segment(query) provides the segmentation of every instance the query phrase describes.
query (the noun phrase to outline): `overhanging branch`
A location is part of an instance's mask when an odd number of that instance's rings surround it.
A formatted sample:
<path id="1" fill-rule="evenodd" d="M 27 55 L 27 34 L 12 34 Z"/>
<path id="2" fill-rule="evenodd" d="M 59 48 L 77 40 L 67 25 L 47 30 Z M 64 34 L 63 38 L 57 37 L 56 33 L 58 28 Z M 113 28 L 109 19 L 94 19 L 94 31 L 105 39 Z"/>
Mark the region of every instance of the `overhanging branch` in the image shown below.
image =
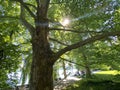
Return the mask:
<path id="1" fill-rule="evenodd" d="M 57 40 L 58 39 L 48 38 L 51 40 L 56 42 L 65 46 L 70 46 L 66 44 Z"/>
<path id="2" fill-rule="evenodd" d="M 98 40 L 100 40 L 107 37 L 112 36 L 120 36 L 120 31 L 116 31 L 116 32 L 102 33 L 104 34 L 94 36 L 90 38 L 84 40 L 76 43 L 68 46 L 64 48 L 57 52 L 55 56 L 57 56 L 55 58 L 57 59 L 62 55 L 67 52 L 73 50 L 71 49 L 75 49 L 83 46 L 87 44 L 92 43 Z"/>
<path id="3" fill-rule="evenodd" d="M 59 57 L 61 58 L 59 59 L 61 59 L 68 62 L 75 64 L 79 66 L 86 67 L 84 65 L 77 63 L 74 62 L 64 58 Z"/>
<path id="4" fill-rule="evenodd" d="M 105 31 L 80 31 L 72 29 L 59 28 L 49 28 L 49 30 L 54 31 L 67 31 L 77 33 L 101 33 L 105 32 L 106 33 Z"/>

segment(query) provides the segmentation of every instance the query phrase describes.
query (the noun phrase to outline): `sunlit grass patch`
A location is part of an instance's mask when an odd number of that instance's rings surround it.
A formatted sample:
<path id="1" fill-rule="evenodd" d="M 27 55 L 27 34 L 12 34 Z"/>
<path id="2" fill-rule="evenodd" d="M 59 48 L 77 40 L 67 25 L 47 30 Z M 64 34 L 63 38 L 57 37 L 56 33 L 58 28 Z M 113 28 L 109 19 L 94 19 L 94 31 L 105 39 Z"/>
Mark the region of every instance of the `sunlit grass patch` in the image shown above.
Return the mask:
<path id="1" fill-rule="evenodd" d="M 110 74 L 113 75 L 120 74 L 120 71 L 114 70 L 110 71 L 104 71 L 96 72 L 96 74 L 108 74 L 106 75 Z"/>
<path id="2" fill-rule="evenodd" d="M 66 90 L 120 90 L 120 86 L 119 88 L 120 82 L 120 72 L 115 70 L 111 71 L 101 71 L 96 73 L 92 75 L 92 78 L 84 78 L 78 82 L 73 85 L 69 86 Z"/>
<path id="3" fill-rule="evenodd" d="M 97 72 L 97 73 L 93 75 L 93 79 L 100 81 L 109 80 L 113 81 L 116 75 L 120 74 L 120 72 L 116 70 L 111 70 L 113 71 L 103 71 Z"/>

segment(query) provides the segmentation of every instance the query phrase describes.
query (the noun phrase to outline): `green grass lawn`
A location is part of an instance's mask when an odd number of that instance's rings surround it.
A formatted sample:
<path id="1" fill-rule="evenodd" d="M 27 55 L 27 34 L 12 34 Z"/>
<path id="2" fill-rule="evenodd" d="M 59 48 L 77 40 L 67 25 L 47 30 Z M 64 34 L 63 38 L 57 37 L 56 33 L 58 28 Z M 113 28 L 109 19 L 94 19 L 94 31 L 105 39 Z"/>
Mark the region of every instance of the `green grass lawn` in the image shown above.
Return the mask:
<path id="1" fill-rule="evenodd" d="M 113 70 L 115 71 L 102 71 L 95 73 L 97 74 L 92 75 L 92 78 L 90 79 L 85 79 L 85 78 L 78 82 L 77 82 L 74 84 L 68 87 L 66 90 L 120 90 L 120 72 Z"/>

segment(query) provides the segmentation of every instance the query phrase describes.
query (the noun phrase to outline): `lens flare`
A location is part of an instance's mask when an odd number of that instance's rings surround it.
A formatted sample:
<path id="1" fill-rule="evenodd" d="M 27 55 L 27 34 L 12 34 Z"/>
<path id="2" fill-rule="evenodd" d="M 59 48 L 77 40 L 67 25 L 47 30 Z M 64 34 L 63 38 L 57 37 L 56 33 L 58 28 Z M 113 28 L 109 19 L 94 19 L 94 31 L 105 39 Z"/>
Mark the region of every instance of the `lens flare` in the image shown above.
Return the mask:
<path id="1" fill-rule="evenodd" d="M 67 26 L 70 22 L 70 20 L 68 19 L 64 19 L 62 22 L 63 27 L 64 26 Z"/>

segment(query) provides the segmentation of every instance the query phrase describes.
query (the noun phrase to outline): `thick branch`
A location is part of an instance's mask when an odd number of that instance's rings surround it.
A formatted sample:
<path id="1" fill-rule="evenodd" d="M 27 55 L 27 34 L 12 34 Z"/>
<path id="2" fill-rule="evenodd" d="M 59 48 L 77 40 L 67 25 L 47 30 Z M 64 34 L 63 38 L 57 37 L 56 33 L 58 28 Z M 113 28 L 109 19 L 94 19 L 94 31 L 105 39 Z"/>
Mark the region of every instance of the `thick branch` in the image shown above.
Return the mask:
<path id="1" fill-rule="evenodd" d="M 94 36 L 92 37 L 79 42 L 68 46 L 64 48 L 57 52 L 55 56 L 57 56 L 55 58 L 57 59 L 62 55 L 67 52 L 73 50 L 71 49 L 75 49 L 83 46 L 87 44 L 92 43 L 98 40 L 100 40 L 107 37 L 112 36 L 120 36 L 120 31 L 116 31 L 117 32 L 102 33 L 104 34 Z"/>
<path id="2" fill-rule="evenodd" d="M 29 23 L 25 20 L 26 19 L 21 18 L 21 21 L 24 26 L 28 29 L 31 35 L 32 36 L 33 36 L 35 28 Z"/>
<path id="3" fill-rule="evenodd" d="M 37 7 L 31 4 L 27 3 L 25 3 L 25 4 L 34 8 L 35 9 L 37 9 Z"/>
<path id="4" fill-rule="evenodd" d="M 22 23 L 29 31 L 31 35 L 32 36 L 33 36 L 35 28 L 28 22 L 27 21 L 25 18 L 24 13 L 24 9 L 21 4 L 21 11 L 20 18 Z"/>
<path id="5" fill-rule="evenodd" d="M 48 38 L 51 40 L 63 45 L 68 46 L 70 46 L 66 44 L 55 39 L 51 38 Z"/>

